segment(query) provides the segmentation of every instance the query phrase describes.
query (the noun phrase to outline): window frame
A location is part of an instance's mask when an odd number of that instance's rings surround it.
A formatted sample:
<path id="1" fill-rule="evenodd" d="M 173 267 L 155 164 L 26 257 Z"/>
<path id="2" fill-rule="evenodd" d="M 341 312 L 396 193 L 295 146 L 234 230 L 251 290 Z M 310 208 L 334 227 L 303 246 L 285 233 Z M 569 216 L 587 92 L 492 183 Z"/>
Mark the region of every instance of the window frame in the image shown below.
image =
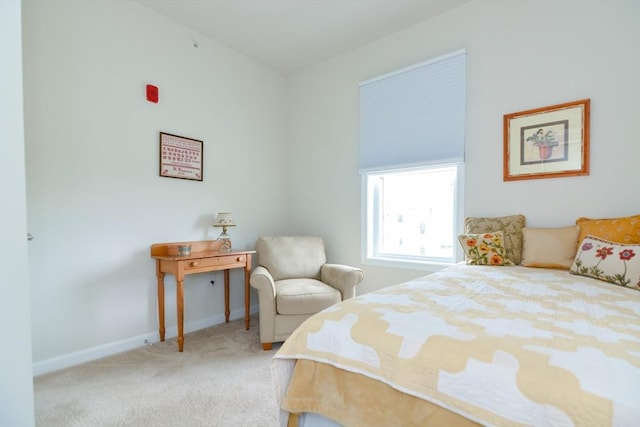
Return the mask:
<path id="1" fill-rule="evenodd" d="M 361 263 L 365 265 L 416 270 L 422 270 L 433 272 L 461 261 L 463 253 L 457 242 L 457 236 L 462 233 L 463 227 L 465 162 L 450 163 L 434 164 L 397 169 L 378 171 L 368 171 L 361 174 Z M 374 198 L 368 184 L 370 176 L 388 173 L 398 173 L 424 170 L 454 166 L 456 170 L 456 180 L 454 190 L 454 226 L 452 232 L 454 251 L 454 258 L 442 261 L 427 257 L 409 256 L 394 254 L 377 255 L 374 247 L 379 230 L 375 225 L 377 210 L 373 208 Z"/>

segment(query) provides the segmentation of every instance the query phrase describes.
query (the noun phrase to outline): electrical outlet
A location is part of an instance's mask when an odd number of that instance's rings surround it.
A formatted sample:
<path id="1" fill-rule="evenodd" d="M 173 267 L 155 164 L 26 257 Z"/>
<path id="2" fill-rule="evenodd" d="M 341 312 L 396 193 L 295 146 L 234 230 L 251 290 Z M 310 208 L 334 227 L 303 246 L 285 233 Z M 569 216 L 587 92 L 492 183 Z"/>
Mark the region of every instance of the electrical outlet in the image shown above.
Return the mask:
<path id="1" fill-rule="evenodd" d="M 145 345 L 150 346 L 153 344 L 147 339 L 145 339 L 144 342 Z"/>

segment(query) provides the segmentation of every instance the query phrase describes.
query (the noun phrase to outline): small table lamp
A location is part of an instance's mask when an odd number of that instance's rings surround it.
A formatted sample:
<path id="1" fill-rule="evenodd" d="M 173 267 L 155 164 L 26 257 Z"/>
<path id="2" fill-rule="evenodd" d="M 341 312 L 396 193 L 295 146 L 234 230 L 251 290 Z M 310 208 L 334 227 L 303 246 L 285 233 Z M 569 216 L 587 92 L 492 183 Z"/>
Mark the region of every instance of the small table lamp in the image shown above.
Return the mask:
<path id="1" fill-rule="evenodd" d="M 221 212 L 217 214 L 213 227 L 222 227 L 222 232 L 217 239 L 223 241 L 223 244 L 219 251 L 222 252 L 227 253 L 231 251 L 231 242 L 230 237 L 227 233 L 227 227 L 231 227 L 236 226 L 235 222 L 232 218 L 230 212 Z"/>

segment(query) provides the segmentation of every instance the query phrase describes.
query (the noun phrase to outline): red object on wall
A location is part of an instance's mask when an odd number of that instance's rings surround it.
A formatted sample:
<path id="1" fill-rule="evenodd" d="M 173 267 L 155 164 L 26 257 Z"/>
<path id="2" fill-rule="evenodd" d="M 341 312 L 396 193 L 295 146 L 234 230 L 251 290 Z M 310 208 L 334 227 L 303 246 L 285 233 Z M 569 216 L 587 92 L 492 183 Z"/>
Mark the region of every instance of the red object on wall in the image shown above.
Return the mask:
<path id="1" fill-rule="evenodd" d="M 147 101 L 155 103 L 159 102 L 158 101 L 159 96 L 158 93 L 158 87 L 157 87 L 153 85 L 146 85 L 146 97 Z"/>

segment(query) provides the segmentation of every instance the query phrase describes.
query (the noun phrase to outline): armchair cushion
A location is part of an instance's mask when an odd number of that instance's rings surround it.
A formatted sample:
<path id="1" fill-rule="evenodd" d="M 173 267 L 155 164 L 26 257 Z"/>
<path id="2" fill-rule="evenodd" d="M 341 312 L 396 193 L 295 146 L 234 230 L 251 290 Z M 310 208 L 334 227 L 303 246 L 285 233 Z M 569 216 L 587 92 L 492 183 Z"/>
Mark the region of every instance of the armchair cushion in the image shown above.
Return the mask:
<path id="1" fill-rule="evenodd" d="M 320 269 L 326 260 L 324 241 L 321 237 L 309 236 L 282 236 L 278 237 L 260 237 L 256 243 L 256 248 L 258 256 L 258 263 L 269 271 L 275 281 L 293 278 L 309 278 L 320 279 Z"/>
<path id="2" fill-rule="evenodd" d="M 276 286 L 276 310 L 277 314 L 291 315 L 306 314 L 314 314 L 341 301 L 341 293 L 337 290 L 315 279 L 285 279 L 278 282 Z"/>

